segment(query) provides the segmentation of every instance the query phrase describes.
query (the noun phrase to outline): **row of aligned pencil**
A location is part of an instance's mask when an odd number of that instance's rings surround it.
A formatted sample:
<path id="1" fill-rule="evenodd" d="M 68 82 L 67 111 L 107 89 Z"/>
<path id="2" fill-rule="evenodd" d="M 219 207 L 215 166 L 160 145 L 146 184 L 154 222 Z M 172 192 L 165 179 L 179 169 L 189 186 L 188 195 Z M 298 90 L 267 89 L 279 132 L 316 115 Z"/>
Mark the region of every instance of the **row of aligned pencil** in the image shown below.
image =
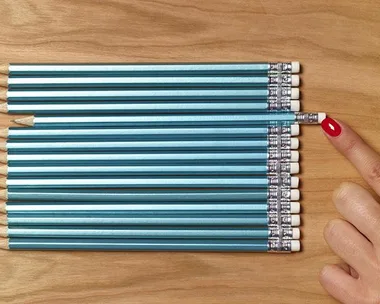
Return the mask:
<path id="1" fill-rule="evenodd" d="M 299 124 L 318 124 L 326 117 L 324 113 L 300 113 L 298 62 L 281 63 L 121 64 L 11 64 L 0 67 L 2 89 L 0 111 L 5 113 L 31 115 L 15 120 L 21 127 L 0 130 L 0 136 L 6 139 L 0 146 L 3 151 L 1 172 L 5 177 L 0 184 L 5 188 L 0 194 L 6 203 L 0 205 L 1 247 L 5 249 L 34 250 L 131 250 L 289 252 L 300 251 L 300 207 L 299 178 L 293 175 L 299 173 Z"/>

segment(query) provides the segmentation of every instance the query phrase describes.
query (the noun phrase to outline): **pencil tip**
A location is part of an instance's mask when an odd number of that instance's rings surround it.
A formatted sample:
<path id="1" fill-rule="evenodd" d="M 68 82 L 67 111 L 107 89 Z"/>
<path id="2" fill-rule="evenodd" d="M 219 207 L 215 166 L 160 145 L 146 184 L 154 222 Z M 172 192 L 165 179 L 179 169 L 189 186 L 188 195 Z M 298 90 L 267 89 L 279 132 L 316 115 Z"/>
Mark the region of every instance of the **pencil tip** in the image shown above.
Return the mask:
<path id="1" fill-rule="evenodd" d="M 4 141 L 0 141 L 0 151 L 7 151 L 7 143 Z"/>
<path id="2" fill-rule="evenodd" d="M 8 172 L 8 166 L 6 165 L 0 165 L 0 175 L 5 176 L 7 176 Z"/>
<path id="3" fill-rule="evenodd" d="M 6 189 L 7 187 L 7 177 L 0 177 L 0 188 Z"/>
<path id="4" fill-rule="evenodd" d="M 33 116 L 29 116 L 27 117 L 19 118 L 12 121 L 15 122 L 17 124 L 18 124 L 30 127 L 34 125 L 34 118 Z"/>
<path id="5" fill-rule="evenodd" d="M 8 194 L 7 189 L 0 189 L 0 199 L 6 201 L 8 200 Z"/>
<path id="6" fill-rule="evenodd" d="M 0 205 L 0 212 L 2 213 L 6 213 L 7 212 L 6 209 L 6 203 L 5 202 L 1 202 Z"/>
<path id="7" fill-rule="evenodd" d="M 8 106 L 6 102 L 2 102 L 4 103 L 0 103 L 0 113 L 8 113 Z"/>
<path id="8" fill-rule="evenodd" d="M 7 238 L 0 238 L 0 249 L 8 250 L 9 248 L 9 239 Z"/>
<path id="9" fill-rule="evenodd" d="M 8 227 L 6 226 L 0 226 L 0 237 L 6 238 L 7 236 L 8 238 Z"/>
<path id="10" fill-rule="evenodd" d="M 7 95 L 8 89 L 6 88 L 0 88 L 0 100 L 6 101 L 7 99 Z"/>
<path id="11" fill-rule="evenodd" d="M 9 64 L 0 64 L 0 74 L 8 75 L 9 73 Z"/>
<path id="12" fill-rule="evenodd" d="M 9 129 L 7 128 L 3 128 L 5 129 L 0 129 L 0 137 L 2 138 L 6 138 L 8 137 Z"/>
<path id="13" fill-rule="evenodd" d="M 8 153 L 0 153 L 0 163 L 6 164 L 8 163 L 7 154 Z"/>
<path id="14" fill-rule="evenodd" d="M 6 214 L 0 214 L 0 225 L 8 225 L 7 216 Z"/>

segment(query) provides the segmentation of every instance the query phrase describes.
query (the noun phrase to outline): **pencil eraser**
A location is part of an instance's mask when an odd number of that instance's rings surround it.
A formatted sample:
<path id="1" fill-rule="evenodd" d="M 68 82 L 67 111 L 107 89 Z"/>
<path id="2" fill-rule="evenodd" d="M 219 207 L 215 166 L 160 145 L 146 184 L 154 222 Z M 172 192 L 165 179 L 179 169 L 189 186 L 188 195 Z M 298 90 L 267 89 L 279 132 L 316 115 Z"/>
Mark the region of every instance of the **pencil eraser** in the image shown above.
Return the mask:
<path id="1" fill-rule="evenodd" d="M 318 113 L 318 123 L 320 123 L 325 119 L 326 119 L 327 116 L 326 113 Z"/>
<path id="2" fill-rule="evenodd" d="M 299 177 L 293 177 L 293 176 L 290 178 L 291 188 L 298 188 L 299 184 Z"/>
<path id="3" fill-rule="evenodd" d="M 290 164 L 290 174 L 298 174 L 300 169 L 299 163 L 297 162 L 293 162 L 291 163 Z"/>
<path id="4" fill-rule="evenodd" d="M 295 62 L 291 62 L 291 65 L 292 73 L 300 73 L 300 62 L 296 61 Z"/>
<path id="5" fill-rule="evenodd" d="M 300 198 L 300 191 L 297 189 L 291 189 L 290 192 L 290 200 L 293 201 L 298 201 Z"/>
<path id="6" fill-rule="evenodd" d="M 299 99 L 300 97 L 300 93 L 299 88 L 291 88 L 291 99 Z"/>
<path id="7" fill-rule="evenodd" d="M 297 151 L 291 151 L 290 153 L 291 155 L 290 160 L 293 162 L 298 162 L 299 160 L 299 152 Z"/>
<path id="8" fill-rule="evenodd" d="M 290 211 L 293 215 L 294 214 L 300 213 L 300 203 L 298 202 L 291 202 L 290 205 Z"/>
<path id="9" fill-rule="evenodd" d="M 300 238 L 300 229 L 298 228 L 292 228 L 292 236 L 293 240 L 299 240 Z"/>
<path id="10" fill-rule="evenodd" d="M 290 103 L 290 110 L 294 112 L 299 112 L 300 110 L 300 101 L 298 100 L 291 100 Z"/>
<path id="11" fill-rule="evenodd" d="M 290 148 L 294 150 L 298 149 L 299 147 L 299 139 L 297 138 L 291 138 L 290 141 Z"/>
<path id="12" fill-rule="evenodd" d="M 291 243 L 291 251 L 294 252 L 298 252 L 301 250 L 300 246 L 301 248 L 300 241 L 298 240 L 292 240 Z"/>
<path id="13" fill-rule="evenodd" d="M 291 136 L 298 136 L 300 133 L 300 128 L 299 124 L 293 124 L 293 126 L 292 124 L 290 128 L 291 130 Z"/>
<path id="14" fill-rule="evenodd" d="M 300 226 L 300 215 L 296 214 L 292 214 L 294 215 L 291 215 L 291 226 L 295 227 Z"/>
<path id="15" fill-rule="evenodd" d="M 298 87 L 300 84 L 300 79 L 299 75 L 292 75 L 291 78 L 291 85 L 294 87 Z"/>

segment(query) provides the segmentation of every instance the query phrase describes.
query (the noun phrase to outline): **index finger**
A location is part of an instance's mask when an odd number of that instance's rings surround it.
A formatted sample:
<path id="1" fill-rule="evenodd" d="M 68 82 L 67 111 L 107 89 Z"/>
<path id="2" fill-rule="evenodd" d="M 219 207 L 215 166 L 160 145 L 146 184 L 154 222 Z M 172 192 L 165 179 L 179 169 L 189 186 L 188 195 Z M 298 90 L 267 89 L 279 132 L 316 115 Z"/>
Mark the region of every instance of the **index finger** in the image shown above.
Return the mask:
<path id="1" fill-rule="evenodd" d="M 347 125 L 339 121 L 334 120 L 331 118 L 327 118 L 322 121 L 321 125 L 324 132 L 334 147 L 348 159 L 356 168 L 370 186 L 375 190 L 378 195 L 380 195 L 380 157 L 378 153 L 372 149 L 369 145 L 364 142 L 362 138 Z"/>

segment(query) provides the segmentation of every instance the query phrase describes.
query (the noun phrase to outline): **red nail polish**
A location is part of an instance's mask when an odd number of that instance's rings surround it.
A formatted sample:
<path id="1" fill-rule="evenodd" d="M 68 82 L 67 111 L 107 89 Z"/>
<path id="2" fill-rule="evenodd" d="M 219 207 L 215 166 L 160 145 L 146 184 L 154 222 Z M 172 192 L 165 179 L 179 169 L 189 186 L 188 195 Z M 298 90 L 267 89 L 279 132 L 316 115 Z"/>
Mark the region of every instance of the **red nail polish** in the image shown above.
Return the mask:
<path id="1" fill-rule="evenodd" d="M 339 124 L 334 120 L 331 118 L 328 117 L 324 119 L 321 124 L 322 129 L 330 136 L 335 137 L 339 136 L 341 133 L 341 128 Z"/>

